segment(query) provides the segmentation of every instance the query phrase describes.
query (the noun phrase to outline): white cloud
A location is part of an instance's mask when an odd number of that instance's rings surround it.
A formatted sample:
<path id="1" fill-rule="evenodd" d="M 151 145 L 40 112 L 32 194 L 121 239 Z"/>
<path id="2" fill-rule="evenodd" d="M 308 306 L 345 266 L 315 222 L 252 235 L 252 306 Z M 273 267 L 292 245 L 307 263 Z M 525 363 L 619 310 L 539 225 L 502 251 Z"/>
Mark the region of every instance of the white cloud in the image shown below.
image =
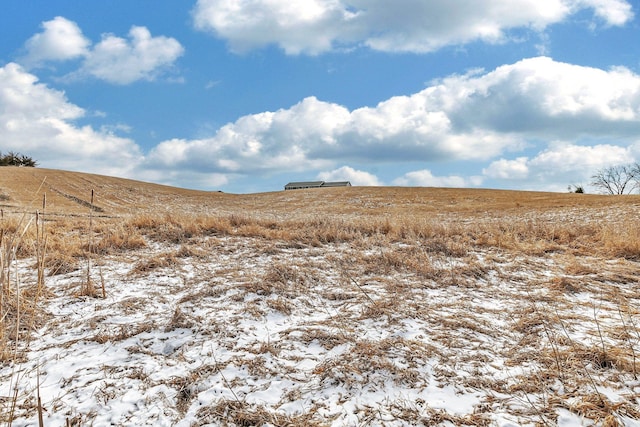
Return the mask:
<path id="1" fill-rule="evenodd" d="M 450 187 L 459 188 L 480 185 L 481 181 L 474 177 L 465 178 L 465 177 L 453 175 L 445 176 L 434 176 L 430 170 L 421 170 L 417 171 L 413 171 L 405 174 L 401 177 L 397 178 L 393 181 L 393 185 L 404 186 L 444 187 Z"/>
<path id="2" fill-rule="evenodd" d="M 85 116 L 85 111 L 67 100 L 63 94 L 37 82 L 37 78 L 14 63 L 0 69 L 0 136 L 4 150 L 26 151 L 44 166 L 73 169 L 79 165 L 99 172 L 182 184 L 198 182 L 218 186 L 237 176 L 256 176 L 287 171 L 324 171 L 323 176 L 346 179 L 364 186 L 379 184 L 378 179 L 366 171 L 337 166 L 352 161 L 361 164 L 379 162 L 492 161 L 482 172 L 487 179 L 541 183 L 554 179 L 575 183 L 600 167 L 619 162 L 625 163 L 640 151 L 637 136 L 640 132 L 640 77 L 625 68 L 603 70 L 560 63 L 547 58 L 531 58 L 488 72 L 478 71 L 442 79 L 416 94 L 391 98 L 375 106 L 352 110 L 310 97 L 289 108 L 245 116 L 223 126 L 211 136 L 193 140 L 175 139 L 164 141 L 144 156 L 132 140 L 115 135 L 126 129 L 117 124 L 107 124 L 99 129 L 76 125 L 75 121 Z M 433 176 L 429 170 L 411 172 L 394 180 L 395 185 L 476 186 L 481 177 Z M 524 148 L 534 155 L 523 156 Z M 563 141 L 549 144 L 540 141 Z"/>
<path id="3" fill-rule="evenodd" d="M 174 39 L 162 36 L 152 37 L 147 28 L 134 26 L 130 31 L 128 40 L 109 34 L 103 36 L 101 42 L 94 46 L 86 58 L 80 72 L 114 84 L 127 84 L 140 80 L 154 80 L 159 72 L 172 65 L 183 53 L 184 49 L 179 42 Z"/>
<path id="4" fill-rule="evenodd" d="M 529 174 L 528 158 L 524 157 L 519 157 L 514 160 L 500 159 L 491 163 L 487 168 L 483 169 L 483 174 L 491 178 L 504 179 L 514 179 L 519 180 L 527 178 Z"/>
<path id="5" fill-rule="evenodd" d="M 509 152 L 520 152 L 525 148 L 540 145 L 540 141 L 559 140 L 574 144 L 586 135 L 594 141 L 616 139 L 621 144 L 634 142 L 640 132 L 640 77 L 623 67 L 607 71 L 561 63 L 542 57 L 528 59 L 487 72 L 475 71 L 466 75 L 448 77 L 413 95 L 393 97 L 373 107 L 366 107 L 350 111 L 342 106 L 310 97 L 287 109 L 245 116 L 220 128 L 213 137 L 194 140 L 172 140 L 163 142 L 150 153 L 149 165 L 158 169 L 185 167 L 220 173 L 249 173 L 260 171 L 327 169 L 347 161 L 370 162 L 383 161 L 433 161 L 490 160 Z M 485 175 L 503 179 L 526 177 L 530 163 L 517 160 L 500 160 L 486 168 Z M 611 157 L 602 152 L 601 160 Z M 585 164 L 586 157 L 576 159 Z M 558 151 L 557 147 L 544 155 Z"/>
<path id="6" fill-rule="evenodd" d="M 56 91 L 38 82 L 35 76 L 27 72 L 15 63 L 10 63 L 0 68 L 0 139 L 4 150 L 10 150 L 29 155 L 39 162 L 40 166 L 58 169 L 75 170 L 79 167 L 86 171 L 122 176 L 132 176 L 142 159 L 139 147 L 129 139 L 119 137 L 107 131 L 96 130 L 89 126 L 77 127 L 73 121 L 84 116 L 84 110 L 68 101 L 62 92 Z"/>
<path id="7" fill-rule="evenodd" d="M 493 43 L 509 40 L 509 30 L 523 28 L 540 31 L 553 24 L 560 23 L 572 15 L 584 10 L 592 10 L 595 16 L 606 25 L 619 26 L 630 22 L 634 16 L 631 6 L 627 0 L 470 0 L 454 2 L 448 1 L 398 0 L 391 2 L 387 0 L 300 0 L 293 2 L 286 0 L 198 0 L 193 12 L 194 23 L 197 29 L 209 31 L 228 41 L 232 50 L 242 51 L 274 43 L 290 54 L 308 53 L 315 54 L 346 46 L 366 45 L 373 49 L 383 51 L 430 52 L 446 46 L 463 44 L 478 40 Z"/>
<path id="8" fill-rule="evenodd" d="M 583 0 L 577 2 L 577 7 L 583 6 L 584 7 L 593 8 L 595 15 L 602 19 L 606 24 L 611 25 L 620 26 L 625 24 L 633 18 L 633 11 L 631 6 L 632 5 L 625 1 L 613 0 Z"/>
<path id="9" fill-rule="evenodd" d="M 32 67 L 36 67 L 47 61 L 62 61 L 81 57 L 87 54 L 90 41 L 84 36 L 76 23 L 68 20 L 59 16 L 51 20 L 42 23 L 43 32 L 34 35 L 24 44 L 28 54 L 21 60 L 24 64 Z"/>
<path id="10" fill-rule="evenodd" d="M 172 65 L 184 52 L 182 45 L 175 39 L 163 36 L 153 37 L 146 27 L 133 26 L 129 32 L 129 39 L 120 38 L 112 34 L 104 34 L 100 42 L 93 46 L 83 34 L 77 24 L 62 17 L 57 17 L 50 21 L 43 22 L 44 31 L 33 36 L 25 44 L 27 55 L 20 61 L 27 67 L 41 66 L 48 61 L 60 61 L 81 58 L 82 64 L 79 70 L 71 74 L 66 78 L 76 78 L 89 76 L 115 84 L 128 84 L 140 80 L 153 80 Z"/>
<path id="11" fill-rule="evenodd" d="M 344 29 L 340 27 L 354 17 L 338 0 L 269 0 L 265 1 L 245 0 L 209 0 L 197 2 L 193 12 L 195 27 L 202 30 L 209 30 L 224 38 L 228 39 L 233 50 L 238 51 L 245 51 L 259 45 L 278 44 L 288 53 L 297 54 L 304 51 L 312 54 L 330 50 L 335 39 L 343 36 Z"/>
<path id="12" fill-rule="evenodd" d="M 232 174 L 208 173 L 203 173 L 185 168 L 180 169 L 166 170 L 161 171 L 150 169 L 139 169 L 134 172 L 134 178 L 167 185 L 178 186 L 195 189 L 211 189 L 220 188 L 230 183 L 231 180 L 237 177 Z"/>
<path id="13" fill-rule="evenodd" d="M 520 157 L 513 160 L 500 159 L 493 162 L 482 171 L 486 177 L 507 182 L 524 181 L 532 190 L 540 188 L 561 191 L 568 185 L 574 183 L 586 184 L 590 181 L 590 177 L 598 170 L 608 166 L 631 163 L 635 161 L 632 147 L 627 148 L 608 144 L 588 146 L 558 142 L 540 152 L 532 158 Z M 556 185 L 550 187 L 550 182 Z"/>
<path id="14" fill-rule="evenodd" d="M 514 138 L 479 130 L 458 134 L 453 131 L 445 113 L 424 111 L 424 106 L 414 104 L 425 101 L 419 98 L 395 98 L 374 108 L 363 108 L 351 112 L 339 105 L 320 101 L 310 96 L 291 108 L 246 116 L 219 129 L 213 138 L 193 140 L 172 140 L 163 142 L 150 153 L 149 162 L 154 167 L 173 167 L 189 165 L 204 170 L 224 172 L 276 171 L 285 168 L 296 170 L 321 168 L 345 159 L 369 161 L 379 159 L 407 161 L 416 159 L 433 160 L 444 158 L 471 159 L 485 159 L 502 152 L 504 148 L 514 143 Z"/>
<path id="15" fill-rule="evenodd" d="M 561 138 L 565 135 L 571 138 L 581 135 L 632 135 L 640 131 L 640 76 L 625 68 L 619 67 L 607 71 L 599 69 L 557 62 L 545 57 L 524 59 L 516 64 L 503 66 L 485 75 L 454 76 L 443 80 L 440 84 L 428 89 L 442 101 L 450 113 L 451 120 L 457 128 L 487 128 L 502 133 L 515 133 L 552 139 Z"/>
<path id="16" fill-rule="evenodd" d="M 376 176 L 365 171 L 356 170 L 348 166 L 341 166 L 343 167 L 326 172 L 322 172 L 317 175 L 317 179 L 325 181 L 350 181 L 352 185 L 363 186 L 379 186 L 383 185 Z"/>
<path id="17" fill-rule="evenodd" d="M 585 146 L 563 143 L 556 144 L 552 144 L 549 148 L 538 153 L 530 162 L 531 167 L 544 172 L 545 174 L 562 172 L 580 172 L 584 171 L 590 174 L 595 170 L 611 165 L 624 164 L 634 161 L 629 149 L 623 147 L 607 144 L 603 144 L 592 146 Z"/>
<path id="18" fill-rule="evenodd" d="M 168 168 L 188 166 L 199 170 L 232 173 L 253 173 L 269 171 L 321 169 L 333 164 L 324 156 L 310 155 L 310 151 L 324 147 L 328 149 L 338 144 L 333 135 L 341 125 L 349 120 L 349 111 L 339 105 L 322 102 L 310 96 L 291 108 L 246 116 L 220 128 L 212 138 L 195 140 L 184 140 L 176 139 L 163 142 L 153 149 L 149 156 L 149 166 L 155 168 Z"/>

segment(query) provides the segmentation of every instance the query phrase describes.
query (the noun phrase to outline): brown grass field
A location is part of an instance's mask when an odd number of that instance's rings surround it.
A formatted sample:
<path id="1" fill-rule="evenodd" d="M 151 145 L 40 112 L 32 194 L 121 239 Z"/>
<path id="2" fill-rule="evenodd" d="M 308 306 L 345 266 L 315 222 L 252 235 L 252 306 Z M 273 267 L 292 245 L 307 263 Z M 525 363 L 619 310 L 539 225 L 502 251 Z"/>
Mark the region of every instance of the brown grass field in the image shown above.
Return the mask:
<path id="1" fill-rule="evenodd" d="M 438 425 L 568 425 L 640 426 L 640 196 L 613 196 L 467 189 L 368 187 L 313 189 L 241 195 L 187 190 L 110 177 L 35 168 L 0 168 L 0 287 L 0 425 Z M 132 396 L 137 396 L 136 408 L 128 408 Z M 83 368 L 82 359 L 94 362 Z"/>
<path id="2" fill-rule="evenodd" d="M 472 189 L 397 187 L 356 187 L 333 189 L 324 189 L 320 192 L 303 191 L 294 193 L 282 191 L 244 195 L 188 190 L 119 178 L 38 168 L 5 167 L 0 169 L 0 206 L 9 212 L 39 209 L 42 194 L 47 193 L 47 209 L 50 214 L 69 215 L 77 214 L 86 215 L 91 189 L 95 190 L 97 196 L 95 204 L 100 210 L 96 215 L 111 216 L 134 215 L 140 213 L 225 213 L 234 214 L 241 210 L 254 215 L 281 215 L 289 217 L 313 214 L 337 216 L 358 215 L 381 217 L 389 216 L 444 215 L 454 214 L 475 216 L 553 212 L 566 213 L 569 209 L 632 208 L 640 206 L 640 197 L 614 198 L 603 195 L 593 195 Z"/>

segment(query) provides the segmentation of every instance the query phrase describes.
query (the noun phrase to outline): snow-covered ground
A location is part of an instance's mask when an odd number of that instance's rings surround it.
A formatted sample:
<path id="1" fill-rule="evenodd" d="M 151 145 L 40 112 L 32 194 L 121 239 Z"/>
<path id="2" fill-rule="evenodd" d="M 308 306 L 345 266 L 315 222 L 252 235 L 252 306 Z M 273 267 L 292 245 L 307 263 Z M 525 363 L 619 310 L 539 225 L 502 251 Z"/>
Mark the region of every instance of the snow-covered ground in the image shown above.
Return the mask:
<path id="1" fill-rule="evenodd" d="M 639 291 L 640 263 L 619 259 L 608 260 L 557 253 L 526 255 L 491 247 L 453 248 L 424 241 L 390 242 L 372 237 L 365 241 L 316 245 L 248 237 L 197 236 L 182 244 L 149 241 L 146 248 L 93 259 L 92 278 L 100 293 L 103 282 L 107 298 L 76 295 L 86 275 L 85 269 L 45 279 L 51 295 L 42 304 L 45 325 L 33 332 L 26 356 L 17 363 L 0 365 L 0 422 L 8 423 L 8 410 L 17 390 L 17 406 L 12 426 L 37 425 L 38 382 L 46 426 L 80 425 L 183 426 L 208 425 L 322 425 L 330 426 L 483 425 L 507 426 L 536 425 L 582 426 L 595 424 L 640 426 L 640 336 Z M 34 283 L 26 260 L 22 280 Z"/>

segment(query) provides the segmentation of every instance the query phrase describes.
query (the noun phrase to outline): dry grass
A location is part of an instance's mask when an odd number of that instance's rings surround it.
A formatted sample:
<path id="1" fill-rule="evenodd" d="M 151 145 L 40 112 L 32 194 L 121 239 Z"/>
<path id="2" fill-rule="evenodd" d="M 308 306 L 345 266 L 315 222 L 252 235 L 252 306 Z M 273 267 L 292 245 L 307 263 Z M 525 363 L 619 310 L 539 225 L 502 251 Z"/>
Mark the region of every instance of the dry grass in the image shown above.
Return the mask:
<path id="1" fill-rule="evenodd" d="M 145 248 L 147 245 L 145 240 L 141 234 L 137 233 L 135 229 L 120 227 L 114 230 L 107 230 L 99 235 L 99 239 L 90 247 L 86 244 L 82 246 L 85 251 L 90 250 L 95 254 L 104 255 L 116 252 L 130 251 Z"/>
<path id="2" fill-rule="evenodd" d="M 232 400 L 222 399 L 214 406 L 202 408 L 197 415 L 199 424 L 217 424 L 223 426 L 233 426 L 244 427 L 264 425 L 287 426 L 293 427 L 314 426 L 323 426 L 327 423 L 321 423 L 313 419 L 313 410 L 301 415 L 293 416 L 279 414 L 268 409 L 263 406 L 247 404 L 248 403 Z"/>
<path id="3" fill-rule="evenodd" d="M 44 320 L 44 316 L 40 313 L 38 303 L 45 295 L 43 268 L 46 256 L 46 240 L 43 234 L 42 222 L 40 217 L 37 213 L 34 217 L 24 216 L 18 220 L 0 221 L 0 361 L 21 359 L 26 350 L 31 331 Z M 24 279 L 18 268 L 19 259 L 30 254 L 35 257 L 34 269 L 37 273 L 35 279 L 28 283 L 24 283 Z"/>
<path id="4" fill-rule="evenodd" d="M 242 348 L 256 357 L 237 362 L 256 376 L 271 377 L 292 367 L 267 366 L 266 357 L 295 359 L 298 346 L 316 344 L 328 351 L 345 347 L 346 351 L 317 363 L 307 374 L 318 383 L 350 391 L 362 385 L 383 391 L 386 384 L 423 389 L 433 382 L 489 391 L 474 414 L 456 415 L 430 407 L 427 402 L 391 401 L 383 408 L 361 408 L 361 422 L 380 423 L 382 415 L 415 424 L 490 425 L 492 411 L 502 408 L 541 425 L 554 425 L 560 407 L 604 425 L 621 425 L 621 416 L 640 419 L 638 390 L 625 401 L 611 402 L 602 390 L 619 388 L 640 377 L 640 312 L 636 284 L 640 254 L 639 199 L 635 196 L 623 197 L 449 189 L 355 188 L 240 195 L 198 192 L 148 185 L 138 188 L 130 181 L 36 169 L 33 179 L 16 170 L 26 184 L 22 193 L 9 180 L 6 189 L 7 214 L 0 222 L 0 364 L 17 362 L 28 349 L 31 331 L 48 320 L 39 310 L 48 292 L 41 268 L 51 275 L 72 275 L 91 282 L 90 266 L 108 262 L 130 262 L 130 274 L 123 278 L 132 282 L 149 275 L 180 275 L 186 266 L 196 269 L 180 287 L 162 290 L 182 295 L 166 313 L 162 331 L 201 328 L 213 336 L 242 335 L 239 318 L 264 319 L 272 314 L 298 322 L 301 311 L 314 309 L 324 317 L 295 324 L 275 341 L 264 340 Z M 295 416 L 255 403 L 223 397 L 197 411 L 198 422 L 226 425 L 328 425 L 331 421 L 317 401 Z M 94 318 L 92 339 L 99 343 L 122 342 L 161 327 L 149 321 L 114 328 Z M 218 375 L 219 367 L 166 383 L 176 390 L 175 405 L 179 413 L 187 413 L 198 393 L 192 383 Z M 219 324 L 194 315 L 194 307 L 221 301 L 244 303 L 244 312 Z M 48 176 L 49 212 L 37 225 L 25 193 L 44 175 Z M 96 188 L 98 197 L 90 221 L 86 206 L 73 199 L 84 200 L 88 184 Z M 384 333 L 413 324 L 424 331 L 411 339 Z M 149 301 L 129 302 L 113 309 L 137 313 Z M 505 359 L 499 371 L 493 358 Z M 432 366 L 431 376 L 425 374 L 425 366 Z M 0 402 L 0 413 L 8 407 Z M 77 290 L 68 297 L 79 298 Z"/>
<path id="5" fill-rule="evenodd" d="M 178 260 L 174 253 L 164 253 L 155 255 L 147 259 L 137 262 L 133 267 L 130 274 L 142 274 L 147 273 L 153 270 L 161 268 L 175 268 L 178 264 Z"/>

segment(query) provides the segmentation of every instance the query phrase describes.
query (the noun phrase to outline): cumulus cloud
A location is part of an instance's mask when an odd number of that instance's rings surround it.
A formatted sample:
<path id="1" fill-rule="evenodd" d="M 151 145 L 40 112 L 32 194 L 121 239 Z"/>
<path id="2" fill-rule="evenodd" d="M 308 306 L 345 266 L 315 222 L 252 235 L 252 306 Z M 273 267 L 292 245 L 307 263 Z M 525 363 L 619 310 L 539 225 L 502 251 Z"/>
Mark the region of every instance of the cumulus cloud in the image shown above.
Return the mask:
<path id="1" fill-rule="evenodd" d="M 497 160 L 491 163 L 487 168 L 483 169 L 483 174 L 491 178 L 519 180 L 526 179 L 529 175 L 529 168 L 528 163 L 529 159 L 526 157 L 519 157 L 513 160 L 502 159 Z"/>
<path id="2" fill-rule="evenodd" d="M 482 170 L 484 179 L 541 182 L 555 177 L 571 183 L 608 164 L 629 162 L 640 150 L 640 77 L 624 67 L 604 70 L 567 64 L 542 57 L 528 59 L 487 72 L 477 71 L 440 79 L 416 94 L 391 98 L 375 106 L 350 110 L 343 106 L 309 97 L 288 108 L 244 116 L 223 126 L 208 138 L 165 140 L 144 156 L 133 141 L 116 135 L 117 128 L 106 126 L 99 129 L 74 124 L 86 114 L 83 109 L 69 102 L 63 93 L 49 88 L 15 63 L 0 68 L 0 137 L 4 149 L 27 152 L 46 166 L 73 169 L 79 164 L 102 173 L 142 177 L 167 183 L 201 183 L 219 187 L 234 177 L 278 173 L 285 171 L 310 171 L 332 180 L 349 180 L 360 185 L 379 185 L 379 180 L 368 172 L 341 165 L 356 162 L 361 165 L 383 161 L 392 162 L 478 161 L 492 162 Z M 395 185 L 476 186 L 482 179 L 457 176 L 435 176 L 426 169 L 409 173 L 393 181 Z"/>
<path id="3" fill-rule="evenodd" d="M 149 154 L 149 166 L 160 170 L 186 166 L 216 173 L 249 173 L 257 171 L 300 170 L 323 170 L 348 161 L 366 162 L 389 161 L 488 161 L 509 153 L 515 153 L 544 141 L 577 142 L 586 135 L 594 140 L 615 138 L 630 143 L 640 134 L 640 77 L 624 67 L 604 70 L 561 63 L 545 57 L 528 59 L 487 72 L 477 71 L 461 76 L 457 75 L 442 79 L 416 94 L 391 98 L 375 106 L 350 110 L 340 105 L 310 97 L 287 109 L 245 116 L 220 128 L 211 138 L 192 140 L 177 139 L 163 142 Z M 530 161 L 518 160 L 500 160 L 486 168 L 485 175 L 494 178 L 527 177 Z M 540 158 L 548 162 L 560 148 L 556 147 Z M 577 153 L 574 157 L 585 165 L 584 153 Z M 565 147 L 562 156 L 571 156 Z M 611 159 L 603 151 L 601 159 Z"/>
<path id="4" fill-rule="evenodd" d="M 469 0 L 461 2 L 405 0 L 300 0 L 293 2 L 285 0 L 199 0 L 192 13 L 196 28 L 207 31 L 227 40 L 232 50 L 242 51 L 270 44 L 278 45 L 289 54 L 309 53 L 316 54 L 337 48 L 364 45 L 376 50 L 391 52 L 431 52 L 446 46 L 464 44 L 479 40 L 491 43 L 508 41 L 510 30 L 523 28 L 538 31 L 560 22 L 581 11 L 591 10 L 596 19 L 609 26 L 622 26 L 633 19 L 633 11 L 627 0 Z"/>
<path id="5" fill-rule="evenodd" d="M 133 178 L 140 179 L 151 182 L 175 186 L 179 186 L 195 189 L 210 189 L 223 187 L 231 182 L 235 178 L 240 178 L 232 174 L 210 173 L 202 173 L 197 170 L 193 170 L 186 168 L 176 169 L 165 171 L 161 171 L 143 168 L 139 168 L 131 174 Z"/>
<path id="6" fill-rule="evenodd" d="M 512 132 L 547 137 L 586 135 L 630 135 L 640 130 L 640 76 L 623 67 L 606 70 L 558 62 L 546 57 L 539 57 L 524 60 L 512 65 L 505 65 L 483 76 L 468 75 L 449 77 L 431 89 L 441 99 L 452 105 L 449 110 L 451 119 L 457 127 L 478 127 L 489 128 L 502 133 Z"/>
<path id="7" fill-rule="evenodd" d="M 343 30 L 340 26 L 355 16 L 339 2 L 332 0 L 306 0 L 288 1 L 284 0 L 258 1 L 212 0 L 214 1 L 198 1 L 193 12 L 195 27 L 202 30 L 209 30 L 224 38 L 228 39 L 234 51 L 244 51 L 260 45 L 278 44 L 284 48 L 287 53 L 296 54 L 302 52 L 317 53 L 329 50 L 336 39 L 342 37 Z"/>
<path id="8" fill-rule="evenodd" d="M 132 26 L 127 39 L 110 34 L 103 35 L 101 41 L 92 47 L 89 40 L 85 37 L 77 24 L 62 17 L 57 17 L 42 24 L 44 31 L 35 35 L 25 43 L 27 54 L 21 61 L 23 65 L 30 68 L 42 65 L 49 61 L 60 61 L 81 58 L 82 62 L 79 70 L 67 76 L 68 78 L 91 77 L 106 81 L 110 83 L 124 85 L 140 80 L 152 80 L 172 66 L 177 59 L 184 53 L 184 49 L 178 41 L 170 37 L 160 36 L 153 37 L 146 27 Z"/>
<path id="9" fill-rule="evenodd" d="M 426 112 L 423 105 L 413 105 L 425 101 L 418 96 L 415 100 L 410 97 L 393 99 L 372 108 L 357 109 L 351 112 L 342 106 L 309 97 L 290 108 L 246 116 L 219 129 L 213 138 L 193 140 L 176 139 L 163 142 L 149 154 L 149 164 L 156 168 L 186 166 L 219 172 L 248 173 L 252 171 L 277 171 L 283 168 L 302 170 L 325 168 L 345 159 L 371 161 L 380 159 L 406 161 L 414 160 L 463 159 L 487 159 L 502 152 L 509 145 L 518 145 L 517 138 L 504 136 L 480 129 L 464 133 L 455 133 L 445 112 Z"/>
<path id="10" fill-rule="evenodd" d="M 3 149 L 28 154 L 45 167 L 74 170 L 80 165 L 85 170 L 112 175 L 131 176 L 142 159 L 139 147 L 129 139 L 119 137 L 109 132 L 96 130 L 89 126 L 77 126 L 73 122 L 85 115 L 84 110 L 68 101 L 63 93 L 52 89 L 38 82 L 37 78 L 15 63 L 10 63 L 0 68 L 0 139 Z"/>
<path id="11" fill-rule="evenodd" d="M 29 66 L 34 67 L 48 61 L 62 61 L 81 57 L 87 54 L 90 41 L 83 35 L 81 30 L 75 22 L 68 20 L 59 16 L 51 20 L 42 23 L 43 31 L 31 37 L 25 44 L 27 54 L 21 61 Z"/>
<path id="12" fill-rule="evenodd" d="M 379 186 L 383 185 L 376 176 L 365 171 L 356 170 L 348 166 L 344 166 L 330 171 L 322 172 L 317 175 L 317 179 L 324 181 L 349 181 L 352 185 L 363 186 Z"/>
<path id="13" fill-rule="evenodd" d="M 148 160 L 150 167 L 159 168 L 189 166 L 195 169 L 229 173 L 244 173 L 278 171 L 284 169 L 297 171 L 320 169 L 333 165 L 325 156 L 308 155 L 313 144 L 329 148 L 338 144 L 332 133 L 343 123 L 349 120 L 349 113 L 347 109 L 338 105 L 319 101 L 310 96 L 291 108 L 245 116 L 234 122 L 221 127 L 211 139 L 187 140 L 176 139 L 163 142 L 153 149 Z"/>
<path id="14" fill-rule="evenodd" d="M 184 49 L 179 42 L 172 38 L 161 36 L 153 37 L 147 28 L 135 26 L 129 31 L 129 40 L 115 36 L 111 34 L 103 35 L 101 42 L 94 46 L 90 53 L 86 58 L 80 72 L 114 84 L 127 84 L 140 80 L 154 80 L 161 71 L 170 66 L 183 54 Z"/>
<path id="15" fill-rule="evenodd" d="M 595 15 L 603 20 L 606 24 L 614 26 L 620 26 L 625 24 L 633 18 L 632 5 L 625 1 L 613 0 L 583 0 L 577 2 L 576 7 L 578 8 L 582 7 L 593 8 Z"/>
<path id="16" fill-rule="evenodd" d="M 577 182 L 579 183 L 588 182 L 595 171 L 608 166 L 626 164 L 636 161 L 633 154 L 633 146 L 624 147 L 607 144 L 601 144 L 590 146 L 558 142 L 554 143 L 531 158 L 521 157 L 511 160 L 503 158 L 492 162 L 483 172 L 486 177 L 506 182 L 525 181 L 529 183 L 531 188 L 543 187 L 548 189 L 561 190 L 566 188 L 566 184 Z M 557 184 L 555 188 L 548 188 L 548 182 L 559 182 L 565 184 Z"/>
<path id="17" fill-rule="evenodd" d="M 393 181 L 393 185 L 404 186 L 444 187 L 451 187 L 458 188 L 481 185 L 482 181 L 481 177 L 471 177 L 467 178 L 455 175 L 443 176 L 434 176 L 430 170 L 420 170 L 407 173 Z"/>
<path id="18" fill-rule="evenodd" d="M 547 173 L 570 171 L 592 171 L 608 165 L 624 164 L 634 160 L 628 148 L 607 144 L 601 144 L 593 146 L 586 146 L 562 143 L 556 143 L 537 154 L 530 162 L 531 166 L 538 170 L 543 170 Z"/>

